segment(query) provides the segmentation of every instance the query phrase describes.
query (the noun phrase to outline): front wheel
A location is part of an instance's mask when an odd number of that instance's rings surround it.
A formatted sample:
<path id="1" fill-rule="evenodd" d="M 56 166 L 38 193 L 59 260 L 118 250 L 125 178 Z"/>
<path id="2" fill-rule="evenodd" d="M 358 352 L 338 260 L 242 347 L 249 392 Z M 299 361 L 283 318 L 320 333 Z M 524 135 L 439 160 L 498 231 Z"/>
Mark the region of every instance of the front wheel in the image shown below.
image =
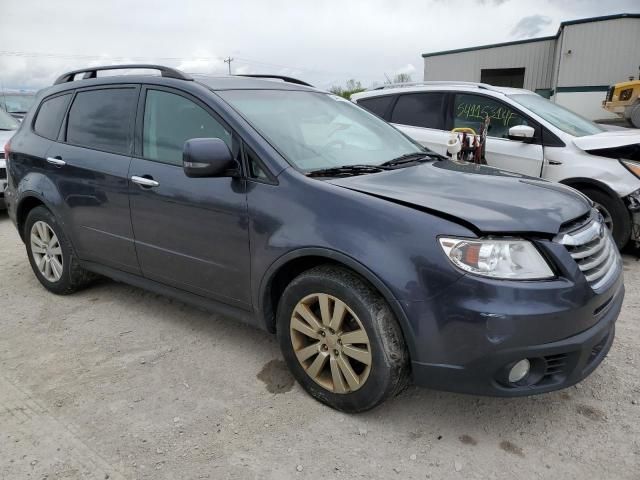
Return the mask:
<path id="1" fill-rule="evenodd" d="M 617 246 L 621 249 L 625 246 L 629 239 L 631 231 L 631 220 L 630 215 L 621 199 L 617 197 L 613 197 L 599 190 L 593 189 L 583 189 L 582 192 L 594 202 L 596 208 L 602 216 L 606 225 L 611 231 Z"/>
<path id="2" fill-rule="evenodd" d="M 320 266 L 303 273 L 291 282 L 281 297 L 277 313 L 277 326 L 279 342 L 285 359 L 295 378 L 308 393 L 318 400 L 336 409 L 347 412 L 359 412 L 371 409 L 402 390 L 408 382 L 408 355 L 400 327 L 387 303 L 375 290 L 356 274 L 344 268 L 329 266 Z"/>

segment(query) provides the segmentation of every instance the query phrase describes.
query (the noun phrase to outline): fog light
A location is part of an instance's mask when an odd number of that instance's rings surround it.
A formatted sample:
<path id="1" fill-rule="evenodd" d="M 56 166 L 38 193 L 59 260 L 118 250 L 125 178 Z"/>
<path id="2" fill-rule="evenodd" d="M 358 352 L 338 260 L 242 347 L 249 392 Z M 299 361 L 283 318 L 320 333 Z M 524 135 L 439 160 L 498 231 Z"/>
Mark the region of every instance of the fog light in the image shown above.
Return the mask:
<path id="1" fill-rule="evenodd" d="M 508 381 L 512 383 L 516 383 L 520 381 L 526 377 L 529 373 L 530 369 L 530 363 L 528 359 L 523 359 L 514 364 L 510 370 L 508 376 Z"/>

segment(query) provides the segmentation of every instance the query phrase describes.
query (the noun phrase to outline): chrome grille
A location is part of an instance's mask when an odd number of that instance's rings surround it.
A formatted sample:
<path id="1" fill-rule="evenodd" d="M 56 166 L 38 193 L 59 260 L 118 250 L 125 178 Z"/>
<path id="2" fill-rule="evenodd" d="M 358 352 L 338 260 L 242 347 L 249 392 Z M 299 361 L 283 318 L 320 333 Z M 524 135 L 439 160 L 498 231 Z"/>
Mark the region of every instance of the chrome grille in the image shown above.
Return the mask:
<path id="1" fill-rule="evenodd" d="M 605 284 L 619 270 L 619 253 L 610 233 L 600 219 L 593 219 L 585 225 L 571 232 L 563 234 L 560 241 L 566 248 L 593 289 L 597 289 Z"/>

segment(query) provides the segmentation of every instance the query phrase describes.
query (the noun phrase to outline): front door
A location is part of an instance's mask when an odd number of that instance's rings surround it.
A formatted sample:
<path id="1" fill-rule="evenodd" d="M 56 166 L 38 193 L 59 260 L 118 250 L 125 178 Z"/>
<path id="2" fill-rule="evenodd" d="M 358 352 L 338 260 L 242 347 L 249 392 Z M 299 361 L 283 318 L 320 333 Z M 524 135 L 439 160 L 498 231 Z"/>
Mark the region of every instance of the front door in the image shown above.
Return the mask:
<path id="1" fill-rule="evenodd" d="M 250 267 L 246 186 L 244 179 L 228 178 L 188 178 L 181 167 L 184 141 L 193 138 L 222 138 L 233 151 L 239 151 L 238 142 L 230 130 L 208 107 L 186 94 L 158 87 L 144 89 L 141 105 L 145 111 L 137 116 L 141 121 L 138 130 L 141 134 L 142 142 L 129 170 L 129 177 L 140 177 L 150 180 L 149 185 L 130 182 L 131 215 L 138 258 L 144 276 L 156 281 L 240 307 L 248 307 L 250 303 Z"/>
<path id="2" fill-rule="evenodd" d="M 490 97 L 481 95 L 464 93 L 457 93 L 454 100 L 452 116 L 453 116 L 453 128 L 459 128 L 464 127 L 471 128 L 478 132 L 487 114 L 490 119 L 485 156 L 488 165 L 535 177 L 540 177 L 543 164 L 543 149 L 540 139 L 540 127 L 524 117 L 507 105 Z M 508 139 L 509 128 L 518 125 L 529 125 L 536 129 L 537 139 L 531 143 Z"/>

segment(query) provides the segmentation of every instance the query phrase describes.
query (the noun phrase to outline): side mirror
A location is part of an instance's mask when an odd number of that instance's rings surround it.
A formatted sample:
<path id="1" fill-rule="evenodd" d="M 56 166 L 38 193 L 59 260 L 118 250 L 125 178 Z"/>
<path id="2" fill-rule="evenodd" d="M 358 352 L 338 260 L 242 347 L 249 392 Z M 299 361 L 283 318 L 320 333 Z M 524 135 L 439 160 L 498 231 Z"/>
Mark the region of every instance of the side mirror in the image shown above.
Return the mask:
<path id="1" fill-rule="evenodd" d="M 511 140 L 521 141 L 525 142 L 529 142 L 533 140 L 535 135 L 535 130 L 533 127 L 525 125 L 518 125 L 511 127 L 508 131 L 508 138 Z"/>
<path id="2" fill-rule="evenodd" d="M 238 167 L 237 162 L 233 159 L 233 155 L 224 141 L 218 138 L 195 138 L 186 141 L 183 148 L 183 168 L 186 175 L 193 178 L 238 176 Z"/>

